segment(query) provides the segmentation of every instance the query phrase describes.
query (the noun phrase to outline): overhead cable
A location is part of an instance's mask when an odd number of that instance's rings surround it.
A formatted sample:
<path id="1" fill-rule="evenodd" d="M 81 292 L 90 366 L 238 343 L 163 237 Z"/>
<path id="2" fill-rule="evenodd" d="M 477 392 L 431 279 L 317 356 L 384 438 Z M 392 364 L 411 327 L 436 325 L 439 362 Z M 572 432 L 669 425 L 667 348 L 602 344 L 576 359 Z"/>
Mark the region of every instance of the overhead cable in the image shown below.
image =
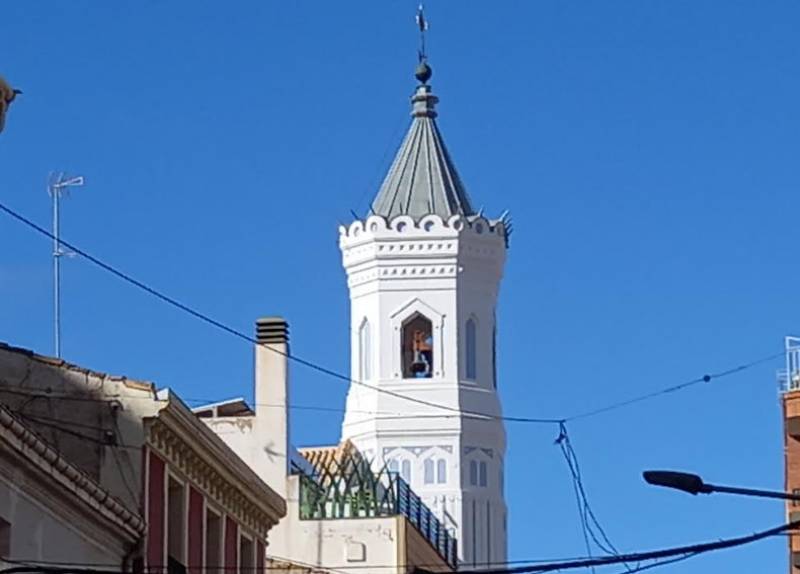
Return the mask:
<path id="1" fill-rule="evenodd" d="M 564 418 L 548 418 L 513 416 L 502 416 L 474 411 L 466 410 L 410 396 L 364 382 L 289 352 L 283 352 L 275 348 L 261 343 L 251 336 L 241 331 L 207 315 L 141 281 L 105 262 L 66 240 L 59 238 L 59 243 L 74 253 L 129 284 L 207 324 L 251 344 L 262 346 L 277 354 L 284 356 L 289 360 L 336 379 L 409 402 L 440 410 L 452 412 L 459 416 L 464 416 L 487 420 L 500 420 L 508 422 L 539 424 L 557 424 L 589 417 L 687 387 L 702 382 L 706 382 L 740 372 L 751 367 L 783 355 L 783 352 L 758 359 L 749 363 L 715 374 L 708 374 L 696 379 L 601 408 Z M 19 213 L 0 202 L 0 210 L 49 239 L 56 239 L 51 232 Z"/>

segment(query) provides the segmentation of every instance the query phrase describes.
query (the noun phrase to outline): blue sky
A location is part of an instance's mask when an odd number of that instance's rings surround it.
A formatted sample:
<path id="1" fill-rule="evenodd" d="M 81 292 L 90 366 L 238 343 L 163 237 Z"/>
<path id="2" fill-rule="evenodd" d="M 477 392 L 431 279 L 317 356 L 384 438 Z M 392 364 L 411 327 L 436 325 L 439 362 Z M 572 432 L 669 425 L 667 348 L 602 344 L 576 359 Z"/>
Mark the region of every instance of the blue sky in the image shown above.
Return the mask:
<path id="1" fill-rule="evenodd" d="M 558 418 L 731 367 L 780 351 L 784 334 L 799 333 L 797 250 L 800 129 L 800 49 L 796 28 L 800 6 L 790 1 L 439 2 L 428 2 L 430 58 L 444 136 L 475 204 L 495 215 L 508 208 L 516 221 L 499 307 L 499 383 L 506 414 Z M 5 3 L 0 21 L 0 73 L 25 92 L 13 106 L 0 141 L 0 198 L 44 226 L 49 224 L 48 171 L 64 170 L 85 175 L 88 184 L 63 203 L 63 237 L 171 295 L 247 333 L 259 315 L 282 314 L 290 320 L 294 352 L 342 372 L 348 370 L 348 299 L 337 247 L 337 225 L 367 208 L 407 124 L 417 37 L 413 21 L 415 2 L 57 2 Z M 621 551 L 654 548 L 744 534 L 782 522 L 781 503 L 719 496 L 696 498 L 644 486 L 639 472 L 652 467 L 689 468 L 718 483 L 781 489 L 783 460 L 775 360 L 743 373 L 569 425 L 591 502 L 612 540 Z M 163 305 L 77 258 L 64 262 L 64 355 L 69 361 L 170 386 L 187 398 L 212 399 L 251 394 L 252 351 L 248 345 Z M 571 484 L 551 426 L 509 425 L 507 476 L 511 560 L 585 554 Z M 0 227 L 0 339 L 44 353 L 52 352 L 50 243 L 4 216 Z M 665 573 L 781 571 L 787 565 L 784 538 L 660 568 Z M 337 381 L 297 366 L 293 371 L 294 403 L 343 407 L 346 387 Z M 295 440 L 303 445 L 336 440 L 340 414 L 296 411 Z"/>

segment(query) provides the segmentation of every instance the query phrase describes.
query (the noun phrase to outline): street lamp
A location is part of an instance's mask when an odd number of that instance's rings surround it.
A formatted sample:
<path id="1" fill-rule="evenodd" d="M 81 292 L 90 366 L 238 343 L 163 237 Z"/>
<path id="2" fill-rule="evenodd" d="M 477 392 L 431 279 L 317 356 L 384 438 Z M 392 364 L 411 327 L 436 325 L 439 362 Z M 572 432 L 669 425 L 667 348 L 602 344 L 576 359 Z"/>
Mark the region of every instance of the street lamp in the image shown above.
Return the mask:
<path id="1" fill-rule="evenodd" d="M 643 479 L 650 484 L 670 488 L 696 495 L 700 493 L 709 494 L 716 492 L 787 500 L 800 501 L 800 494 L 794 494 L 783 492 L 724 486 L 705 483 L 699 475 L 683 472 L 660 470 L 643 471 Z"/>

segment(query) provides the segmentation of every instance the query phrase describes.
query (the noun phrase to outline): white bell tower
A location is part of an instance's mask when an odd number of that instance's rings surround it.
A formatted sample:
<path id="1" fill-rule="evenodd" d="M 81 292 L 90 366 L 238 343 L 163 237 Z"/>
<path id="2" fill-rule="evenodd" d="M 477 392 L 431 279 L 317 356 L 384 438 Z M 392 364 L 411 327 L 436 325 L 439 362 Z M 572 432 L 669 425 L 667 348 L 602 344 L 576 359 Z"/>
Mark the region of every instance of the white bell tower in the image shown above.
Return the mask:
<path id="1" fill-rule="evenodd" d="M 506 562 L 506 507 L 504 496 L 505 433 L 498 399 L 495 358 L 497 327 L 495 309 L 507 248 L 507 224 L 501 219 L 488 219 L 472 207 L 436 124 L 435 98 L 428 83 L 432 71 L 423 57 L 416 73 L 419 83 L 412 98 L 412 124 L 375 200 L 369 216 L 340 229 L 340 245 L 351 299 L 351 382 L 342 432 L 379 465 L 386 464 L 403 477 L 457 538 L 462 569 Z M 470 413 L 486 413 L 484 418 Z"/>

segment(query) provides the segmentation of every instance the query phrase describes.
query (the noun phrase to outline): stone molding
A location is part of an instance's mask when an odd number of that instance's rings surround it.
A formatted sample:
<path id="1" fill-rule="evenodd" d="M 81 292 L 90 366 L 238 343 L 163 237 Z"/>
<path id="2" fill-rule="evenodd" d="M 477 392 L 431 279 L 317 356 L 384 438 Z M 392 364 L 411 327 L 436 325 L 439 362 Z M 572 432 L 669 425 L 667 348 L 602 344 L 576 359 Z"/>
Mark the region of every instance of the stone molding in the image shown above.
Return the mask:
<path id="1" fill-rule="evenodd" d="M 164 459 L 168 466 L 177 469 L 183 474 L 219 507 L 239 523 L 257 534 L 260 538 L 265 539 L 270 528 L 276 524 L 280 517 L 267 511 L 250 497 L 227 476 L 232 471 L 224 472 L 214 466 L 204 457 L 199 454 L 198 449 L 187 441 L 167 423 L 159 418 L 150 421 L 147 430 L 147 446 Z"/>

